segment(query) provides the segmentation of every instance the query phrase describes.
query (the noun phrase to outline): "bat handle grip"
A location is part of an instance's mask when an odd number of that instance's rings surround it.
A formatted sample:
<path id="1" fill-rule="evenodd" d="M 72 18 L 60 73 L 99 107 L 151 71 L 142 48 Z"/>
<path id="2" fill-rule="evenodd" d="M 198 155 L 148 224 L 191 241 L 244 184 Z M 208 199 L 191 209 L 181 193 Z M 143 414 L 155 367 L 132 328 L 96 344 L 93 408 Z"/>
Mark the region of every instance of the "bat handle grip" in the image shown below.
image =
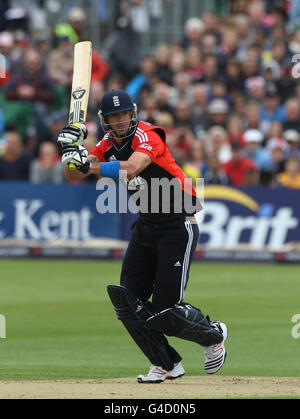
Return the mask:
<path id="1" fill-rule="evenodd" d="M 73 163 L 69 163 L 68 168 L 69 166 L 69 169 L 73 171 L 74 170 L 76 169 L 76 165 Z M 78 142 L 73 143 L 76 145 L 78 145 Z"/>
<path id="2" fill-rule="evenodd" d="M 69 163 L 68 168 L 69 166 L 69 169 L 73 171 L 74 170 L 76 169 L 76 165 L 73 163 Z M 80 126 L 80 123 L 75 123 L 71 125 L 77 126 Z M 76 145 L 78 145 L 78 142 L 73 143 Z"/>

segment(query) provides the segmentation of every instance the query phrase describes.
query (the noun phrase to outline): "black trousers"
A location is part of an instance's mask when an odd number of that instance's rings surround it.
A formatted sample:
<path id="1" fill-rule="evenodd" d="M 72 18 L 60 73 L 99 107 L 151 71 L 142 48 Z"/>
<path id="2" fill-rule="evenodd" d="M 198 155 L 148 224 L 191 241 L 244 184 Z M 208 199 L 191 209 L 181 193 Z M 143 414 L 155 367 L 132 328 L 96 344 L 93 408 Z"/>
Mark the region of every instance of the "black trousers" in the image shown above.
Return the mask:
<path id="1" fill-rule="evenodd" d="M 159 228 L 146 224 L 139 218 L 132 228 L 132 236 L 127 249 L 123 262 L 120 283 L 138 298 L 145 302 L 152 296 L 152 306 L 155 312 L 159 312 L 167 308 L 173 307 L 183 301 L 184 297 L 184 291 L 188 282 L 190 265 L 199 237 L 199 229 L 196 223 L 183 218 L 182 222 L 173 226 Z"/>

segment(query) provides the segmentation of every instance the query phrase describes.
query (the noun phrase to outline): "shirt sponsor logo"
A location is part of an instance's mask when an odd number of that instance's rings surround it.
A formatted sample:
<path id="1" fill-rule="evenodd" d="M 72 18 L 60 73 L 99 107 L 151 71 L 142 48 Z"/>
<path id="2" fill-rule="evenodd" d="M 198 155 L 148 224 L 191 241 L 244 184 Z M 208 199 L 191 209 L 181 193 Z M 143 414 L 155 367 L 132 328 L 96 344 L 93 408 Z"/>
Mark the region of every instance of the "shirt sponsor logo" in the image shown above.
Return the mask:
<path id="1" fill-rule="evenodd" d="M 137 148 L 142 148 L 148 150 L 148 151 L 152 151 L 152 146 L 151 146 L 148 144 L 142 144 Z"/>

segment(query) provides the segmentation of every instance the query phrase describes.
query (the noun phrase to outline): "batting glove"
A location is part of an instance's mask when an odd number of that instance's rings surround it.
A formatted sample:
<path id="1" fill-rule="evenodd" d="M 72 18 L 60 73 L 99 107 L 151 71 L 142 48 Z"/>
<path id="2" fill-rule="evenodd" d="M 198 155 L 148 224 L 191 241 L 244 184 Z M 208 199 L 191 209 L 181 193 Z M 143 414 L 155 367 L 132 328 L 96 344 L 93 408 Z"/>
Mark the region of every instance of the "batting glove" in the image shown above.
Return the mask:
<path id="1" fill-rule="evenodd" d="M 87 138 L 88 132 L 86 127 L 83 123 L 79 126 L 71 125 L 65 126 L 59 134 L 57 141 L 63 147 L 67 145 L 74 144 L 76 143 L 82 146 L 83 142 L 83 140 Z"/>
<path id="2" fill-rule="evenodd" d="M 85 174 L 89 171 L 90 167 L 90 163 L 87 158 L 88 154 L 88 152 L 83 146 L 79 145 L 71 144 L 72 145 L 67 145 L 63 147 L 62 152 L 62 156 L 61 161 L 63 166 L 69 165 L 71 163 L 75 164 L 76 168 L 80 171 Z"/>

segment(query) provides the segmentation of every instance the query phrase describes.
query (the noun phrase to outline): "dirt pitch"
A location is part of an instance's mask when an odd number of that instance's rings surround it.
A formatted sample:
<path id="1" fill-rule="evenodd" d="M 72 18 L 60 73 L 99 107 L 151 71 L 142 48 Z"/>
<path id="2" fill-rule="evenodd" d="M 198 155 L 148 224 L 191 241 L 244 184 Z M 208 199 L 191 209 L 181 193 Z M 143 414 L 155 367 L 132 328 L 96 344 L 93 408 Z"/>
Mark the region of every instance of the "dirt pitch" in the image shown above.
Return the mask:
<path id="1" fill-rule="evenodd" d="M 174 381 L 169 381 L 159 384 L 137 384 L 135 377 L 123 378 L 88 380 L 35 381 L 0 381 L 0 399 L 115 399 L 186 399 L 209 398 L 296 398 L 300 397 L 300 377 L 243 377 L 221 376 L 201 376 L 197 377 L 187 376 Z"/>

